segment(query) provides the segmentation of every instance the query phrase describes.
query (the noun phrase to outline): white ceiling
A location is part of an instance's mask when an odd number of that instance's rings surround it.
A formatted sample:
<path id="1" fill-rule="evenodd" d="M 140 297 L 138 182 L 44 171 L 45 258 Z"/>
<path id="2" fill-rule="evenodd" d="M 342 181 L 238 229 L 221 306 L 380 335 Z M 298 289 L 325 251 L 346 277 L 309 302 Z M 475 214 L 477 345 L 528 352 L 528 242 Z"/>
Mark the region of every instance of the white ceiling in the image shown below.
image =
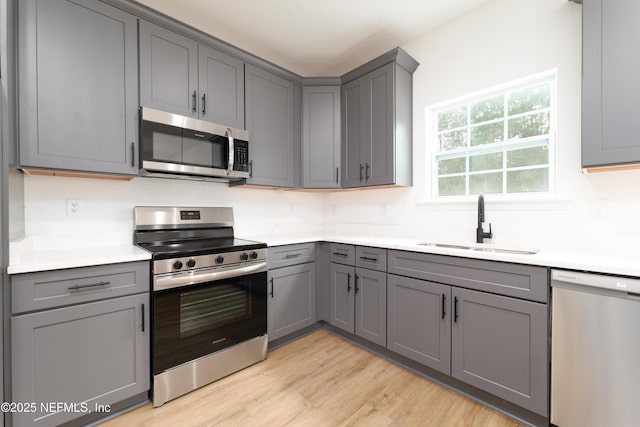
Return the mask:
<path id="1" fill-rule="evenodd" d="M 467 12 L 488 0 L 277 0 L 139 0 L 137 1 L 247 51 L 305 77 L 338 76 L 397 46 L 401 46 L 452 19 Z"/>

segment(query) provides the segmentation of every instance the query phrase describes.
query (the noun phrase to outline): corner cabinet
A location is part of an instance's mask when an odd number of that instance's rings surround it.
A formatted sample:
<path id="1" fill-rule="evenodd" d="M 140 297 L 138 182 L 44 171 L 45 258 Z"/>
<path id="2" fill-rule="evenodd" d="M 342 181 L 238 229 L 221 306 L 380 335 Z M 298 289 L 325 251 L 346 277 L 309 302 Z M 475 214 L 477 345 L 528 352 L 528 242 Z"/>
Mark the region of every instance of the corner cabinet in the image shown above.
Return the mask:
<path id="1" fill-rule="evenodd" d="M 246 184 L 253 185 L 292 188 L 295 184 L 294 157 L 294 132 L 295 127 L 294 118 L 294 87 L 293 83 L 260 68 L 247 64 L 245 70 L 245 89 L 246 127 L 249 132 L 251 142 L 249 151 L 250 171 L 250 178 L 246 179 Z"/>
<path id="2" fill-rule="evenodd" d="M 189 117 L 193 117 L 237 128 L 244 129 L 244 63 L 240 60 L 174 32 L 141 19 L 140 26 L 140 97 L 141 105 Z"/>
<path id="3" fill-rule="evenodd" d="M 412 186 L 412 74 L 395 62 L 390 62 L 342 86 L 342 188 L 389 185 Z"/>
<path id="4" fill-rule="evenodd" d="M 19 100 L 20 166 L 24 168 L 36 168 L 133 175 L 137 174 L 138 118 L 138 73 L 137 18 L 129 13 L 96 0 L 26 0 L 19 2 L 18 91 Z"/>
<path id="5" fill-rule="evenodd" d="M 12 415 L 13 426 L 56 426 L 83 417 L 96 421 L 100 407 L 110 407 L 122 402 L 138 403 L 146 401 L 150 383 L 149 262 L 135 262 L 129 263 L 22 274 L 11 276 L 12 304 L 11 332 L 12 374 L 12 399 L 16 402 L 29 402 L 35 405 L 34 411 L 17 412 Z M 74 405 L 72 410 L 61 409 L 55 402 Z"/>
<path id="6" fill-rule="evenodd" d="M 637 28 L 640 17 L 640 2 L 633 0 L 608 1 L 604 0 L 589 0 L 583 2 L 582 118 L 582 167 L 586 168 L 640 163 L 640 141 L 636 126 L 637 118 L 640 114 L 640 107 L 637 101 L 640 96 L 640 87 L 636 84 L 640 69 L 640 54 L 636 48 L 640 43 L 640 32 Z"/>
<path id="7" fill-rule="evenodd" d="M 340 153 L 341 149 L 340 130 L 340 86 L 304 86 L 303 91 L 302 143 L 303 175 L 303 188 L 340 188 Z"/>
<path id="8" fill-rule="evenodd" d="M 331 244 L 330 286 L 330 322 L 333 326 L 366 339 L 381 346 L 386 346 L 387 336 L 386 318 L 387 314 L 386 265 L 386 249 L 359 247 L 347 245 Z"/>

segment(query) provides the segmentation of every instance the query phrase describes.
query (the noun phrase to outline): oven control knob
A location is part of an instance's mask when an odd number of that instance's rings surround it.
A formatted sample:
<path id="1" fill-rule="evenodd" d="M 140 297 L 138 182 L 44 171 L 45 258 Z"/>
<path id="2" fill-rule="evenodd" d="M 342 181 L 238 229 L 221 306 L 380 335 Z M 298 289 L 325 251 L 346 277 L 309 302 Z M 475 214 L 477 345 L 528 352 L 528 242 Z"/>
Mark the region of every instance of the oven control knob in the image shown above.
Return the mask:
<path id="1" fill-rule="evenodd" d="M 176 261 L 175 261 L 173 265 L 174 269 L 178 270 L 182 268 L 183 266 L 183 265 L 182 261 L 178 260 Z"/>
<path id="2" fill-rule="evenodd" d="M 215 258 L 215 262 L 218 264 L 220 264 L 224 262 L 224 257 L 220 256 L 218 256 Z"/>
<path id="3" fill-rule="evenodd" d="M 250 254 L 250 258 L 252 259 L 256 259 L 258 256 L 258 254 L 254 251 L 253 250 Z"/>
<path id="4" fill-rule="evenodd" d="M 190 269 L 191 268 L 195 267 L 196 263 L 196 261 L 192 258 L 187 261 L 187 265 Z"/>
<path id="5" fill-rule="evenodd" d="M 244 261 L 248 260 L 249 256 L 246 252 L 244 252 L 240 254 L 240 258 L 243 262 Z"/>

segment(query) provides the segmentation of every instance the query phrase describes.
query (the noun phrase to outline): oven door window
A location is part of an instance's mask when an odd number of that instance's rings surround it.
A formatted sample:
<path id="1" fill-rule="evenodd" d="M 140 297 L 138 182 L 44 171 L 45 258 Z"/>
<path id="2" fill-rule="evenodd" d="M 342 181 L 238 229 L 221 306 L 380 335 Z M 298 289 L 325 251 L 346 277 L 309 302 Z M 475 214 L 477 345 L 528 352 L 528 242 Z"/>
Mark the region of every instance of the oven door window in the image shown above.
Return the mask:
<path id="1" fill-rule="evenodd" d="M 158 374 L 171 368 L 242 342 L 249 339 L 266 334 L 267 319 L 266 306 L 266 272 L 162 291 L 154 293 L 153 332 L 153 373 Z"/>

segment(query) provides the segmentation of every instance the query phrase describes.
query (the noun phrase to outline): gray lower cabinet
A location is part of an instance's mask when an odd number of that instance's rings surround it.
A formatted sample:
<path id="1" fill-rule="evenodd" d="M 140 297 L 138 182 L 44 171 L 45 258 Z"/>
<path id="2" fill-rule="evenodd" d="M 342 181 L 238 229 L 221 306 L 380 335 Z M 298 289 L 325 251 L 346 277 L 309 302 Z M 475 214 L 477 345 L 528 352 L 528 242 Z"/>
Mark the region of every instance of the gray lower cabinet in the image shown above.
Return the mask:
<path id="1" fill-rule="evenodd" d="M 382 346 L 386 346 L 387 336 L 387 284 L 386 272 L 333 262 L 330 266 L 330 324 Z M 345 254 L 345 259 L 354 259 L 353 253 L 361 254 L 368 249 L 360 246 L 354 250 L 353 246 L 332 244 L 331 249 L 332 256 L 340 262 L 345 262 L 338 255 Z M 372 259 L 386 258 L 386 249 L 370 248 Z M 355 262 L 360 262 L 358 258 Z"/>
<path id="2" fill-rule="evenodd" d="M 150 345 L 149 262 L 127 263 L 11 275 L 11 388 L 13 401 L 34 404 L 33 410 L 12 413 L 13 426 L 56 426 L 96 412 L 98 406 L 113 405 L 129 399 L 144 399 L 150 387 Z"/>
<path id="3" fill-rule="evenodd" d="M 640 72 L 640 55 L 636 48 L 640 43 L 640 31 L 637 24 L 640 20 L 640 2 L 633 0 L 608 1 L 604 0 L 589 0 L 583 2 L 582 109 L 582 168 L 624 164 L 640 162 L 640 140 L 638 139 L 636 123 L 640 110 L 637 100 L 640 96 L 640 88 L 635 83 Z"/>
<path id="4" fill-rule="evenodd" d="M 247 64 L 245 70 L 245 91 L 246 127 L 249 132 L 251 143 L 249 152 L 250 170 L 250 176 L 247 180 L 247 184 L 265 186 L 292 188 L 295 184 L 294 157 L 294 87 L 293 83 L 260 68 Z"/>
<path id="5" fill-rule="evenodd" d="M 269 342 L 316 323 L 316 264 L 311 257 L 311 262 L 307 262 L 310 253 L 313 257 L 312 244 L 303 244 L 269 248 L 270 265 L 277 256 L 281 255 L 279 263 L 289 263 L 294 265 L 280 268 L 270 269 L 268 273 L 268 330 Z"/>
<path id="6" fill-rule="evenodd" d="M 340 152 L 341 148 L 340 137 L 341 130 L 340 125 L 340 86 L 304 86 L 303 91 L 303 113 L 302 124 L 303 134 L 302 138 L 303 188 L 340 188 Z"/>
<path id="7" fill-rule="evenodd" d="M 138 73 L 137 18 L 129 13 L 96 0 L 26 0 L 19 2 L 18 93 L 19 104 L 20 166 L 24 168 L 62 169 L 77 171 L 137 175 L 138 129 Z"/>
<path id="8" fill-rule="evenodd" d="M 388 335 L 387 348 L 406 357 L 450 376 L 451 360 L 451 286 L 389 274 L 387 278 L 388 317 L 387 330 Z"/>
<path id="9" fill-rule="evenodd" d="M 358 187 L 388 185 L 400 185 L 407 186 L 412 184 L 412 142 L 411 133 L 405 130 L 411 129 L 412 117 L 412 74 L 393 61 L 385 65 L 343 85 L 342 90 L 342 187 Z"/>
<path id="10" fill-rule="evenodd" d="M 270 341 L 279 338 L 308 326 L 313 325 L 316 321 L 316 298 L 315 263 L 313 262 L 270 271 L 268 280 L 270 288 L 268 302 L 268 333 Z"/>
<path id="11" fill-rule="evenodd" d="M 548 268 L 402 251 L 390 250 L 388 258 L 388 348 L 402 355 L 544 417 L 548 417 L 549 375 L 549 343 Z"/>
<path id="12" fill-rule="evenodd" d="M 548 416 L 548 380 L 549 376 L 548 351 L 548 306 L 543 304 L 454 287 L 452 292 L 453 300 L 453 317 L 451 347 L 451 375 L 456 378 L 476 387 L 543 416 Z"/>
<path id="13" fill-rule="evenodd" d="M 244 63 L 240 60 L 155 24 L 141 20 L 140 25 L 140 104 L 144 106 L 226 125 L 244 130 Z"/>

